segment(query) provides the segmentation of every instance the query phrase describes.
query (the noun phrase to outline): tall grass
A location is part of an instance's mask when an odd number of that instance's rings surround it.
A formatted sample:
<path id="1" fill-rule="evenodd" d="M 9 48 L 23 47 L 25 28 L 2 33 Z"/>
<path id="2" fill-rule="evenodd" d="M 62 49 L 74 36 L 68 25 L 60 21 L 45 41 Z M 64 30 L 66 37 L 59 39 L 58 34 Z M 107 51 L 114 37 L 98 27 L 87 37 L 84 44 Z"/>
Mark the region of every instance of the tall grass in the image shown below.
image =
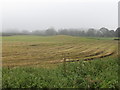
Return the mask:
<path id="1" fill-rule="evenodd" d="M 26 67 L 8 68 L 3 68 L 3 88 L 114 88 L 118 89 L 119 88 L 118 81 L 118 65 L 117 63 L 118 59 L 116 58 L 105 58 L 103 59 L 101 61 L 101 59 L 90 61 L 85 61 L 87 62 L 82 61 L 70 63 L 66 63 L 65 67 L 62 65 L 58 66 L 57 68 L 51 69 L 32 67 Z M 67 70 L 64 70 L 65 69 Z"/>

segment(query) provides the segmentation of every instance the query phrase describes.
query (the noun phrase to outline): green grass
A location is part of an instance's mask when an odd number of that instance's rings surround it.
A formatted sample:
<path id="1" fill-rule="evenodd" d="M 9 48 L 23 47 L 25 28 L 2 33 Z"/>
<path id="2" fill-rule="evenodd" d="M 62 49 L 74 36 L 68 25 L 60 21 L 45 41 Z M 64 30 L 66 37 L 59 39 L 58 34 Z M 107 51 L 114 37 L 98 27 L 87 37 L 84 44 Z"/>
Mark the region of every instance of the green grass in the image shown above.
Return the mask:
<path id="1" fill-rule="evenodd" d="M 58 41 L 56 42 L 63 41 L 69 41 L 73 40 L 78 41 L 86 41 L 101 40 L 111 40 L 114 38 L 105 38 L 91 37 L 76 37 L 64 35 L 50 36 L 40 36 L 26 35 L 21 35 L 23 36 L 19 35 L 15 35 L 17 36 L 12 36 L 2 37 L 2 40 L 5 41 L 27 41 L 25 42 L 34 41 L 47 42 Z"/>
<path id="2" fill-rule="evenodd" d="M 51 69 L 42 68 L 32 67 L 26 67 L 8 68 L 3 68 L 3 88 L 117 88 L 115 89 L 119 88 L 118 81 L 118 63 L 117 65 L 118 60 L 117 58 L 107 57 L 108 58 L 94 60 L 92 61 L 88 61 L 86 62 L 82 61 L 71 63 L 66 63 L 66 65 L 64 68 L 63 64 L 59 65 L 59 67 Z"/>

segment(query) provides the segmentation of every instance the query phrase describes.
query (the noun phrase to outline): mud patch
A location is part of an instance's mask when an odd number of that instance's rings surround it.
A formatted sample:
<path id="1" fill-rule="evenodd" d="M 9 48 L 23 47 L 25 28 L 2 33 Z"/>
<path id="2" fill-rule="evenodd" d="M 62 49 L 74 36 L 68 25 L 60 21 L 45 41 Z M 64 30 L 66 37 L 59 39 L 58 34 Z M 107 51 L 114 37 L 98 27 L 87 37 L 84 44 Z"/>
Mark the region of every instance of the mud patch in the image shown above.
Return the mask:
<path id="1" fill-rule="evenodd" d="M 39 44 L 34 44 L 32 45 L 28 45 L 31 46 L 39 46 Z"/>

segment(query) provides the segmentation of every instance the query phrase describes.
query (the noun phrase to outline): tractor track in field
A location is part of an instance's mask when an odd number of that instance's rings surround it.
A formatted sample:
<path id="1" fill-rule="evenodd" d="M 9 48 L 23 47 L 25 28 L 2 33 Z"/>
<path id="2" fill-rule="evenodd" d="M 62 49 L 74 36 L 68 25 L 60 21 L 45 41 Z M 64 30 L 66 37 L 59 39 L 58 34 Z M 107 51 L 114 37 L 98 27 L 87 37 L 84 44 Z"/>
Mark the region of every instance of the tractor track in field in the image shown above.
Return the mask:
<path id="1" fill-rule="evenodd" d="M 116 52 L 111 52 L 109 53 L 104 54 L 106 55 L 101 55 L 94 57 L 87 58 L 81 59 L 70 59 L 64 58 L 66 59 L 65 62 L 76 62 L 81 60 L 88 61 L 89 61 L 102 58 L 108 57 L 114 54 Z M 61 61 L 49 61 L 49 62 L 54 64 L 57 63 L 61 63 L 65 61 L 63 60 L 59 60 Z"/>

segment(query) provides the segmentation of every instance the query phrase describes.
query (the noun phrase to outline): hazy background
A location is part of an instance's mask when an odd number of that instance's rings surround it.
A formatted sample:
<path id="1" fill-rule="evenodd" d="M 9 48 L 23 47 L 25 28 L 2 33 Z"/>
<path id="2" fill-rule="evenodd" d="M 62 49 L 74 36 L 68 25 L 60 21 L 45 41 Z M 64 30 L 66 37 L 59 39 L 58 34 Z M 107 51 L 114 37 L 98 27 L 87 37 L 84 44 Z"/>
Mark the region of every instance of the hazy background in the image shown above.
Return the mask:
<path id="1" fill-rule="evenodd" d="M 54 27 L 55 29 L 66 28 L 98 28 L 105 27 L 109 29 L 113 29 L 115 30 L 118 26 L 118 1 L 120 0 L 2 0 L 1 5 L 2 3 L 2 14 L 1 12 L 0 14 L 0 23 L 2 23 L 2 27 L 4 31 L 8 29 L 28 30 L 42 30 L 46 29 L 50 27 Z M 0 8 L 0 13 L 1 11 L 1 9 Z M 1 28 L 1 24 L 0 26 Z"/>

